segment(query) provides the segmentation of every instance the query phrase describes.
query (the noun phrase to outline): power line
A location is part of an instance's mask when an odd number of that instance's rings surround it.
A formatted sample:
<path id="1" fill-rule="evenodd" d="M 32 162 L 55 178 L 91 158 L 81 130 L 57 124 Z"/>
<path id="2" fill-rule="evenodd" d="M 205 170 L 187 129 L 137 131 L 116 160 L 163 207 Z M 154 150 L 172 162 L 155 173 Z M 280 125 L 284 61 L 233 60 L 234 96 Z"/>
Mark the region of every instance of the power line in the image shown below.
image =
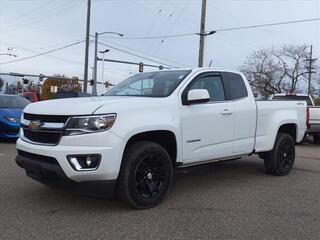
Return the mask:
<path id="1" fill-rule="evenodd" d="M 20 50 L 37 54 L 39 54 L 40 53 L 31 49 L 29 49 L 25 47 L 10 43 L 4 41 L 0 41 L 0 44 L 6 44 L 10 46 L 12 46 L 16 49 L 20 49 Z M 54 58 L 59 60 L 76 64 L 83 65 L 83 62 L 76 61 L 69 59 L 64 58 L 59 56 L 49 55 L 48 53 L 47 57 L 49 57 Z M 51 48 L 55 48 L 59 46 L 61 46 L 61 44 L 53 46 L 49 47 Z M 76 42 L 74 41 L 70 42 L 72 43 Z M 67 46 L 67 43 L 66 44 Z"/>
<path id="2" fill-rule="evenodd" d="M 49 0 L 45 2 L 41 5 L 31 9 L 31 10 L 25 12 L 12 19 L 9 19 L 9 22 L 15 22 L 19 19 L 24 18 L 28 15 L 29 15 L 43 8 L 44 8 L 53 3 L 54 2 Z"/>
<path id="3" fill-rule="evenodd" d="M 161 65 L 166 66 L 173 68 L 177 68 L 176 67 L 165 63 L 154 60 L 150 58 L 144 57 L 140 55 L 133 53 L 130 52 L 113 46 L 100 42 L 97 42 L 100 44 L 104 46 L 106 46 L 110 48 L 114 49 L 118 51 L 123 52 L 130 55 L 141 58 L 142 59 L 144 59 L 152 62 L 157 63 Z"/>
<path id="4" fill-rule="evenodd" d="M 283 25 L 292 24 L 308 22 L 319 21 L 320 19 L 320 18 L 314 18 L 312 19 L 308 19 L 298 20 L 282 22 L 272 23 L 256 25 L 246 26 L 239 27 L 227 28 L 220 29 L 214 30 L 218 32 L 225 31 L 231 31 L 235 30 L 248 29 L 264 27 L 273 26 Z"/>
<path id="5" fill-rule="evenodd" d="M 10 61 L 0 63 L 0 65 L 8 64 L 10 63 L 22 61 L 30 59 L 44 55 L 54 52 L 71 47 L 72 46 L 74 46 L 84 42 L 84 40 L 80 40 L 82 41 L 78 41 L 61 47 L 51 50 L 37 54 L 22 58 Z"/>
<path id="6" fill-rule="evenodd" d="M 164 0 L 160 8 L 157 12 L 157 14 L 152 23 L 148 29 L 146 35 L 145 33 L 145 37 L 149 37 L 152 31 L 152 30 L 156 23 L 159 17 L 162 13 L 166 3 L 167 3 L 167 0 Z M 141 43 L 138 49 L 140 50 L 144 44 L 145 42 L 146 41 L 141 41 Z"/>
<path id="7" fill-rule="evenodd" d="M 171 20 L 172 19 L 174 18 L 176 14 L 175 15 L 176 9 L 180 6 L 180 2 L 177 2 L 169 14 L 161 29 L 160 28 L 159 33 L 161 33 L 162 34 L 167 26 L 168 26 Z M 157 52 L 160 47 L 162 42 L 163 42 L 163 39 L 161 39 L 161 41 L 157 43 L 155 43 L 155 48 L 152 52 L 154 55 Z M 168 32 L 166 31 L 165 35 L 168 35 Z M 150 48 L 148 52 L 151 50 Z"/>
<path id="8" fill-rule="evenodd" d="M 309 22 L 320 21 L 320 18 L 314 18 L 310 19 L 307 19 L 290 21 L 282 22 L 271 23 L 256 25 L 245 26 L 229 28 L 223 28 L 210 31 L 207 32 L 213 32 L 213 31 L 217 32 L 230 31 L 246 29 L 250 29 L 257 28 L 272 26 L 285 25 L 292 24 Z M 124 37 L 120 38 L 116 37 L 111 37 L 109 38 L 126 39 L 136 40 L 147 39 L 156 39 L 169 38 L 173 38 L 189 36 L 195 36 L 199 34 L 200 33 L 194 32 L 192 33 L 188 33 L 176 34 L 164 36 L 160 36 L 140 37 Z"/>
<path id="9" fill-rule="evenodd" d="M 121 48 L 130 49 L 128 50 L 133 51 L 139 53 L 143 55 L 152 57 L 161 60 L 159 61 L 164 61 L 168 62 L 182 66 L 186 67 L 190 67 L 186 65 L 185 64 L 168 59 L 164 58 L 161 58 L 157 56 L 152 54 L 148 54 L 144 52 L 138 50 L 125 46 L 121 45 L 117 43 L 112 42 L 107 40 L 108 38 L 101 36 L 99 37 L 105 40 L 103 41 L 105 41 L 110 44 L 115 45 Z"/>
<path id="10" fill-rule="evenodd" d="M 28 20 L 28 18 L 20 22 L 14 24 L 8 27 L 10 28 L 3 30 L 3 32 L 6 32 L 16 30 L 26 26 L 33 23 L 36 23 L 43 19 L 48 19 L 48 18 L 60 16 L 65 14 L 73 10 L 82 5 L 83 5 L 83 2 L 73 2 L 76 0 L 73 0 L 70 6 L 70 3 L 68 3 L 69 5 L 64 4 L 59 6 L 52 10 L 50 10 L 46 12 L 36 16 L 36 17 L 31 16 Z"/>
<path id="11" fill-rule="evenodd" d="M 185 4 L 182 8 L 180 12 L 177 14 L 176 18 L 169 27 L 166 33 L 166 36 L 169 35 L 169 34 L 174 26 L 175 26 L 176 23 L 179 19 L 181 15 L 185 10 L 187 6 L 189 3 L 190 2 L 185 2 Z M 166 37 L 162 39 L 158 45 L 158 48 L 157 46 L 156 50 L 153 51 L 153 54 L 156 54 L 158 51 L 161 45 L 162 44 L 163 44 L 166 39 Z"/>

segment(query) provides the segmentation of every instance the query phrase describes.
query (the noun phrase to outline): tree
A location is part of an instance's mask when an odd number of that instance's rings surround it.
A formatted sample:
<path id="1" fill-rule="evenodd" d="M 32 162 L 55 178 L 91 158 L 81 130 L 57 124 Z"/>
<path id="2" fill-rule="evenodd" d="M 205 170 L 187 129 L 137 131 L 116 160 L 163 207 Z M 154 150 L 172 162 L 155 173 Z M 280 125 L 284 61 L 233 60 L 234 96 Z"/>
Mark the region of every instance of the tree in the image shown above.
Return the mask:
<path id="1" fill-rule="evenodd" d="M 294 46 L 296 45 L 285 45 L 279 48 L 264 48 L 257 51 L 248 56 L 244 63 L 239 69 L 245 74 L 254 90 L 255 90 L 265 97 L 271 94 L 285 92 L 306 92 L 307 86 L 308 71 L 307 60 L 309 57 L 309 47 L 305 45 Z M 314 79 L 312 89 L 316 92 L 315 81 Z"/>
<path id="2" fill-rule="evenodd" d="M 62 91 L 70 91 L 77 92 L 81 91 L 81 87 L 79 83 L 78 84 L 79 80 L 77 77 L 69 78 L 65 78 L 64 75 L 56 75 L 53 77 L 47 78 L 44 82 L 42 86 L 42 94 L 41 98 L 44 100 L 52 99 L 54 93 L 51 92 L 51 86 L 55 86 L 57 87 L 59 92 Z"/>

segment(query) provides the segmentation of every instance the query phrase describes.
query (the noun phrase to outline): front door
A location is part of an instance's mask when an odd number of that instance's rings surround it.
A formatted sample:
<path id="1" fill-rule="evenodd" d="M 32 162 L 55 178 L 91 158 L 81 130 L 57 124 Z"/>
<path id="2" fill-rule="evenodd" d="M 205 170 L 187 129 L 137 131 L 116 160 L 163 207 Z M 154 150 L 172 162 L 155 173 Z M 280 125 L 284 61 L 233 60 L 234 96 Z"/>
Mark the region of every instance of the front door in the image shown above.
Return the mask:
<path id="1" fill-rule="evenodd" d="M 220 75 L 215 73 L 205 73 L 198 76 L 192 81 L 184 91 L 188 91 L 194 89 L 205 89 L 209 92 L 210 98 L 209 102 L 189 105 L 183 105 L 182 110 L 182 133 L 183 159 L 185 163 L 190 163 L 218 158 L 232 156 L 232 145 L 234 126 L 234 109 L 232 109 L 232 104 L 226 100 L 225 90 Z"/>

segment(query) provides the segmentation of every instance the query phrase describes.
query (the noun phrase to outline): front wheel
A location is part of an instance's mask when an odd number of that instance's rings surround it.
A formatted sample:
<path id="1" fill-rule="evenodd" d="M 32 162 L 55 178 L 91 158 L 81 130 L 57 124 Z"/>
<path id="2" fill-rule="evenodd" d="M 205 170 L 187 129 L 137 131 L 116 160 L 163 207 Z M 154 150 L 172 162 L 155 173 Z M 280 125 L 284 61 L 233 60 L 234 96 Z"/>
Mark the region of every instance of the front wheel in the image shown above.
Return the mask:
<path id="1" fill-rule="evenodd" d="M 171 187 L 173 176 L 173 169 L 171 159 L 166 150 L 159 144 L 152 142 L 141 141 L 133 144 L 126 150 L 120 172 L 118 180 L 117 192 L 119 198 L 136 208 L 150 208 L 159 204 L 166 196 L 169 192 Z"/>
<path id="2" fill-rule="evenodd" d="M 278 133 L 274 146 L 274 148 L 270 151 L 264 154 L 264 164 L 267 172 L 274 175 L 283 176 L 288 174 L 292 169 L 294 164 L 295 158 L 295 146 L 294 142 L 292 138 L 289 134 L 283 133 Z"/>

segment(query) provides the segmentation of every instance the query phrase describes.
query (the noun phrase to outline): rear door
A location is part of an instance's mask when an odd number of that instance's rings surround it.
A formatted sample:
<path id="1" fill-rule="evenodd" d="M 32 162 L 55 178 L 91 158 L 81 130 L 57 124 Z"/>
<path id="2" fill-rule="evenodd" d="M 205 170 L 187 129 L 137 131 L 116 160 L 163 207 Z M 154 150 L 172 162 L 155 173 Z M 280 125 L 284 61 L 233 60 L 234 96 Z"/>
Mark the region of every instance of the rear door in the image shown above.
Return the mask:
<path id="1" fill-rule="evenodd" d="M 223 83 L 220 74 L 212 72 L 198 75 L 184 90 L 181 96 L 185 96 L 190 89 L 207 89 L 211 98 L 209 102 L 182 106 L 182 134 L 183 158 L 185 162 L 194 162 L 224 157 L 232 156 L 232 146 L 234 126 L 234 117 L 232 103 L 226 100 L 226 95 Z"/>
<path id="2" fill-rule="evenodd" d="M 226 96 L 230 103 L 230 108 L 233 108 L 234 120 L 233 145 L 232 150 L 235 155 L 244 154 L 250 153 L 253 150 L 254 144 L 256 125 L 256 105 L 255 100 L 252 94 L 249 95 L 248 89 L 250 86 L 245 83 L 241 75 L 236 73 L 228 72 L 222 72 L 221 74 L 226 90 Z"/>

